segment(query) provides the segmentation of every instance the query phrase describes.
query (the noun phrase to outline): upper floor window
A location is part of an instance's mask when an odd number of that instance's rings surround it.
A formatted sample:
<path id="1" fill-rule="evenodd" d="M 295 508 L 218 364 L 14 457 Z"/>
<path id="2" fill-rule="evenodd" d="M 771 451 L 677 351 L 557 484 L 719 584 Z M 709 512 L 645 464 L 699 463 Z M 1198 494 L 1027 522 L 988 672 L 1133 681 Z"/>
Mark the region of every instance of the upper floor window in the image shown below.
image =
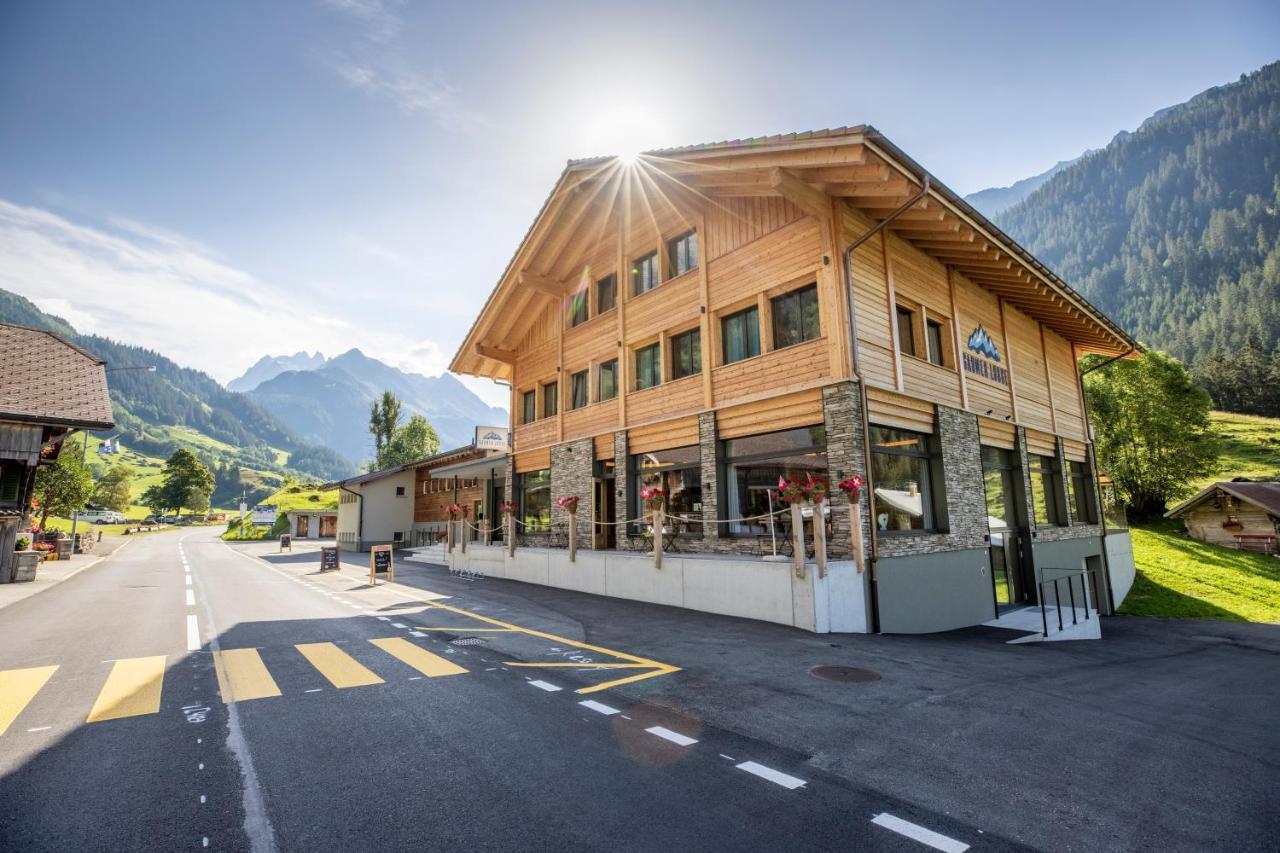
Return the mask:
<path id="1" fill-rule="evenodd" d="M 817 338 L 820 333 L 817 288 L 815 283 L 773 298 L 772 305 L 774 348 L 781 348 Z"/>
<path id="2" fill-rule="evenodd" d="M 611 360 L 601 363 L 598 369 L 598 400 L 603 401 L 615 398 L 617 394 L 617 375 L 618 363 L 616 358 Z"/>
<path id="3" fill-rule="evenodd" d="M 673 336 L 670 340 L 670 352 L 672 380 L 678 379 L 697 374 L 701 372 L 701 360 L 700 329 L 695 329 Z"/>
<path id="4" fill-rule="evenodd" d="M 598 280 L 596 284 L 596 314 L 602 314 L 616 307 L 617 292 L 617 274 L 611 274 Z"/>
<path id="5" fill-rule="evenodd" d="M 661 378 L 661 368 L 660 347 L 655 343 L 635 351 L 636 373 L 636 389 L 641 390 L 659 385 Z"/>
<path id="6" fill-rule="evenodd" d="M 673 278 L 698 267 L 698 244 L 696 231 L 692 230 L 669 241 L 667 245 L 669 269 L 669 277 Z"/>
<path id="7" fill-rule="evenodd" d="M 898 335 L 898 345 L 899 351 L 905 354 L 915 356 L 917 352 L 915 337 L 915 311 L 899 305 L 896 308 L 896 319 Z"/>
<path id="8" fill-rule="evenodd" d="M 583 289 L 571 295 L 570 300 L 570 326 L 576 326 L 585 322 L 589 317 L 588 294 L 587 290 Z"/>
<path id="9" fill-rule="evenodd" d="M 570 409 L 576 409 L 587 406 L 589 402 L 589 370 L 582 370 L 571 375 L 571 392 Z"/>
<path id="10" fill-rule="evenodd" d="M 752 307 L 725 317 L 721 319 L 721 332 L 723 348 L 723 363 L 728 364 L 755 356 L 760 354 L 759 315 L 758 307 Z"/>
<path id="11" fill-rule="evenodd" d="M 945 367 L 946 360 L 943 347 L 944 335 L 944 327 L 941 321 L 930 319 L 926 323 L 926 339 L 928 360 L 934 364 Z"/>
<path id="12" fill-rule="evenodd" d="M 535 421 L 537 417 L 536 400 L 536 390 L 528 390 L 523 393 L 522 398 L 522 423 L 531 423 Z"/>
<path id="13" fill-rule="evenodd" d="M 555 416 L 558 412 L 558 382 L 551 382 L 543 386 L 543 417 L 550 417 Z"/>
<path id="14" fill-rule="evenodd" d="M 639 295 L 653 289 L 659 284 L 658 257 L 656 252 L 651 252 L 634 261 L 632 265 L 633 293 Z"/>

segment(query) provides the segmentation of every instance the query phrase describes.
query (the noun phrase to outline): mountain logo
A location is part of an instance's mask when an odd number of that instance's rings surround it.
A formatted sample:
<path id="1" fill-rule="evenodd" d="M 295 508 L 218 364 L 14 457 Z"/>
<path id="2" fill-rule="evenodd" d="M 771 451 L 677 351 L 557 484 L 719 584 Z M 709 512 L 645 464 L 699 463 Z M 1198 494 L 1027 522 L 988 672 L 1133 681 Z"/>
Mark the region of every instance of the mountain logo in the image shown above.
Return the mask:
<path id="1" fill-rule="evenodd" d="M 983 326 L 979 325 L 970 335 L 967 342 L 968 349 L 975 353 L 979 354 L 998 362 L 1002 360 L 999 350 Z"/>

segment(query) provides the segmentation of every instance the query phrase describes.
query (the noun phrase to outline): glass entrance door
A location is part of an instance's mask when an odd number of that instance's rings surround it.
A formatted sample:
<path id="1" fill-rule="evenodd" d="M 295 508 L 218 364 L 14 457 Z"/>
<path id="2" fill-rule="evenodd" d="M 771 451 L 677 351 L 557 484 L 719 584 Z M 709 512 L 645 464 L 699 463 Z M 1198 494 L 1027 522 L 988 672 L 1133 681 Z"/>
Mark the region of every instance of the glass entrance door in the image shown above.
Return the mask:
<path id="1" fill-rule="evenodd" d="M 1026 560 L 1024 545 L 1027 539 L 1025 502 L 1014 452 L 1010 450 L 983 446 L 981 450 L 989 534 L 989 552 L 995 601 L 997 606 L 1018 604 L 1032 600 L 1030 585 L 1026 580 Z"/>
<path id="2" fill-rule="evenodd" d="M 616 531 L 615 518 L 616 504 L 615 477 L 597 477 L 594 482 L 595 493 L 593 503 L 594 518 L 593 531 L 593 547 L 597 549 L 616 549 Z"/>

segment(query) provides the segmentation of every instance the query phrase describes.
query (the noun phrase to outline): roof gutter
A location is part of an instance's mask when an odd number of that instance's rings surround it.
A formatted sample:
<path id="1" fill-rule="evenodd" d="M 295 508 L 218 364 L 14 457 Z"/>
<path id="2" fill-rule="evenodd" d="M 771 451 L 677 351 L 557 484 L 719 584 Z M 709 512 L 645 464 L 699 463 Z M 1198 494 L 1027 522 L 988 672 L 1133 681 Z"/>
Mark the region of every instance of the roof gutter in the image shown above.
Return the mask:
<path id="1" fill-rule="evenodd" d="M 853 291 L 852 257 L 856 249 L 911 208 L 927 195 L 931 186 L 931 177 L 924 172 L 919 191 L 885 218 L 857 238 L 844 249 L 844 293 L 849 321 L 850 343 L 850 363 L 852 374 L 858 381 L 863 439 L 864 486 L 867 495 L 874 494 L 869 436 L 868 400 L 865 383 L 861 376 L 858 349 L 858 336 Z M 870 557 L 868 570 L 871 631 L 878 634 L 880 628 L 877 573 L 878 545 L 876 526 L 873 521 L 869 526 Z"/>

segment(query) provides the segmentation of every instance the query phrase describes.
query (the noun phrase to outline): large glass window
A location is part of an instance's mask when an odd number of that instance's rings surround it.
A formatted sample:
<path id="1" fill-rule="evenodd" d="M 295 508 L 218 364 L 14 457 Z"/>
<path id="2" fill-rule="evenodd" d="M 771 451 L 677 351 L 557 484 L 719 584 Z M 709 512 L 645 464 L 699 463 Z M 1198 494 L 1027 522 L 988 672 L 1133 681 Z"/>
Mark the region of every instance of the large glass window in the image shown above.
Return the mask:
<path id="1" fill-rule="evenodd" d="M 917 352 L 915 341 L 914 322 L 915 312 L 902 306 L 896 306 L 896 321 L 897 325 L 899 350 L 903 353 L 915 356 Z"/>
<path id="2" fill-rule="evenodd" d="M 752 518 L 782 509 L 777 493 L 779 478 L 802 478 L 809 474 L 828 480 L 825 431 L 820 425 L 727 440 L 721 443 L 724 497 L 722 515 L 731 519 Z M 770 531 L 768 518 L 759 518 L 754 520 L 729 522 L 726 526 L 729 535 L 764 535 Z M 789 523 L 785 515 L 775 519 L 775 532 L 780 536 L 785 535 L 782 527 Z"/>
<path id="3" fill-rule="evenodd" d="M 550 473 L 548 468 L 518 475 L 517 492 L 521 517 L 524 532 L 544 532 L 550 529 L 551 508 L 550 489 Z"/>
<path id="4" fill-rule="evenodd" d="M 1076 521 L 1080 523 L 1095 524 L 1099 521 L 1092 478 L 1087 463 L 1078 461 L 1070 461 L 1069 466 L 1069 473 L 1071 481 L 1072 503 L 1073 514 Z"/>
<path id="5" fill-rule="evenodd" d="M 558 411 L 558 382 L 553 382 L 543 385 L 543 417 L 552 417 L 556 415 Z"/>
<path id="6" fill-rule="evenodd" d="M 617 292 L 617 274 L 611 274 L 597 281 L 596 286 L 596 313 L 601 314 L 614 308 L 616 304 Z"/>
<path id="7" fill-rule="evenodd" d="M 774 347 L 781 348 L 817 338 L 820 333 L 817 288 L 815 283 L 776 297 L 772 301 L 772 311 Z"/>
<path id="8" fill-rule="evenodd" d="M 536 390 L 528 390 L 523 393 L 522 398 L 522 423 L 531 423 L 535 421 L 537 416 L 536 403 Z"/>
<path id="9" fill-rule="evenodd" d="M 570 409 L 578 409 L 587 406 L 589 402 L 589 370 L 582 370 L 571 375 L 571 392 Z"/>
<path id="10" fill-rule="evenodd" d="M 670 527 L 681 533 L 701 533 L 702 493 L 700 450 L 698 445 L 683 447 L 633 455 L 631 459 L 631 504 L 637 515 L 645 508 L 639 494 L 642 487 L 662 486 L 668 495 L 666 510 Z"/>
<path id="11" fill-rule="evenodd" d="M 1029 474 L 1031 489 L 1034 524 L 1039 525 L 1062 525 L 1066 523 L 1064 501 L 1062 493 L 1062 480 L 1055 456 L 1036 454 L 1029 454 Z"/>
<path id="12" fill-rule="evenodd" d="M 598 400 L 602 401 L 614 399 L 617 394 L 617 377 L 618 363 L 616 358 L 600 364 L 598 376 Z"/>
<path id="13" fill-rule="evenodd" d="M 698 267 L 698 245 L 696 231 L 690 231 L 675 238 L 668 242 L 669 277 L 673 278 Z"/>
<path id="14" fill-rule="evenodd" d="M 570 300 L 570 326 L 576 326 L 587 321 L 589 317 L 589 307 L 588 302 L 589 294 L 585 288 L 571 295 Z"/>
<path id="15" fill-rule="evenodd" d="M 638 295 L 653 289 L 659 284 L 658 257 L 656 252 L 652 252 L 635 260 L 632 265 L 633 293 Z"/>
<path id="16" fill-rule="evenodd" d="M 870 429 L 874 519 L 878 530 L 887 533 L 919 531 L 937 531 L 945 529 L 941 464 L 933 437 L 926 434 L 873 425 Z"/>
<path id="17" fill-rule="evenodd" d="M 721 319 L 723 351 L 723 363 L 728 364 L 758 355 L 760 351 L 759 322 L 759 309 L 754 306 Z"/>
<path id="18" fill-rule="evenodd" d="M 678 379 L 700 373 L 701 367 L 700 329 L 694 329 L 687 332 L 673 336 L 670 341 L 672 379 Z"/>
<path id="19" fill-rule="evenodd" d="M 641 390 L 658 385 L 661 380 L 661 362 L 659 345 L 656 343 L 637 350 L 635 354 L 636 366 L 636 389 Z"/>

